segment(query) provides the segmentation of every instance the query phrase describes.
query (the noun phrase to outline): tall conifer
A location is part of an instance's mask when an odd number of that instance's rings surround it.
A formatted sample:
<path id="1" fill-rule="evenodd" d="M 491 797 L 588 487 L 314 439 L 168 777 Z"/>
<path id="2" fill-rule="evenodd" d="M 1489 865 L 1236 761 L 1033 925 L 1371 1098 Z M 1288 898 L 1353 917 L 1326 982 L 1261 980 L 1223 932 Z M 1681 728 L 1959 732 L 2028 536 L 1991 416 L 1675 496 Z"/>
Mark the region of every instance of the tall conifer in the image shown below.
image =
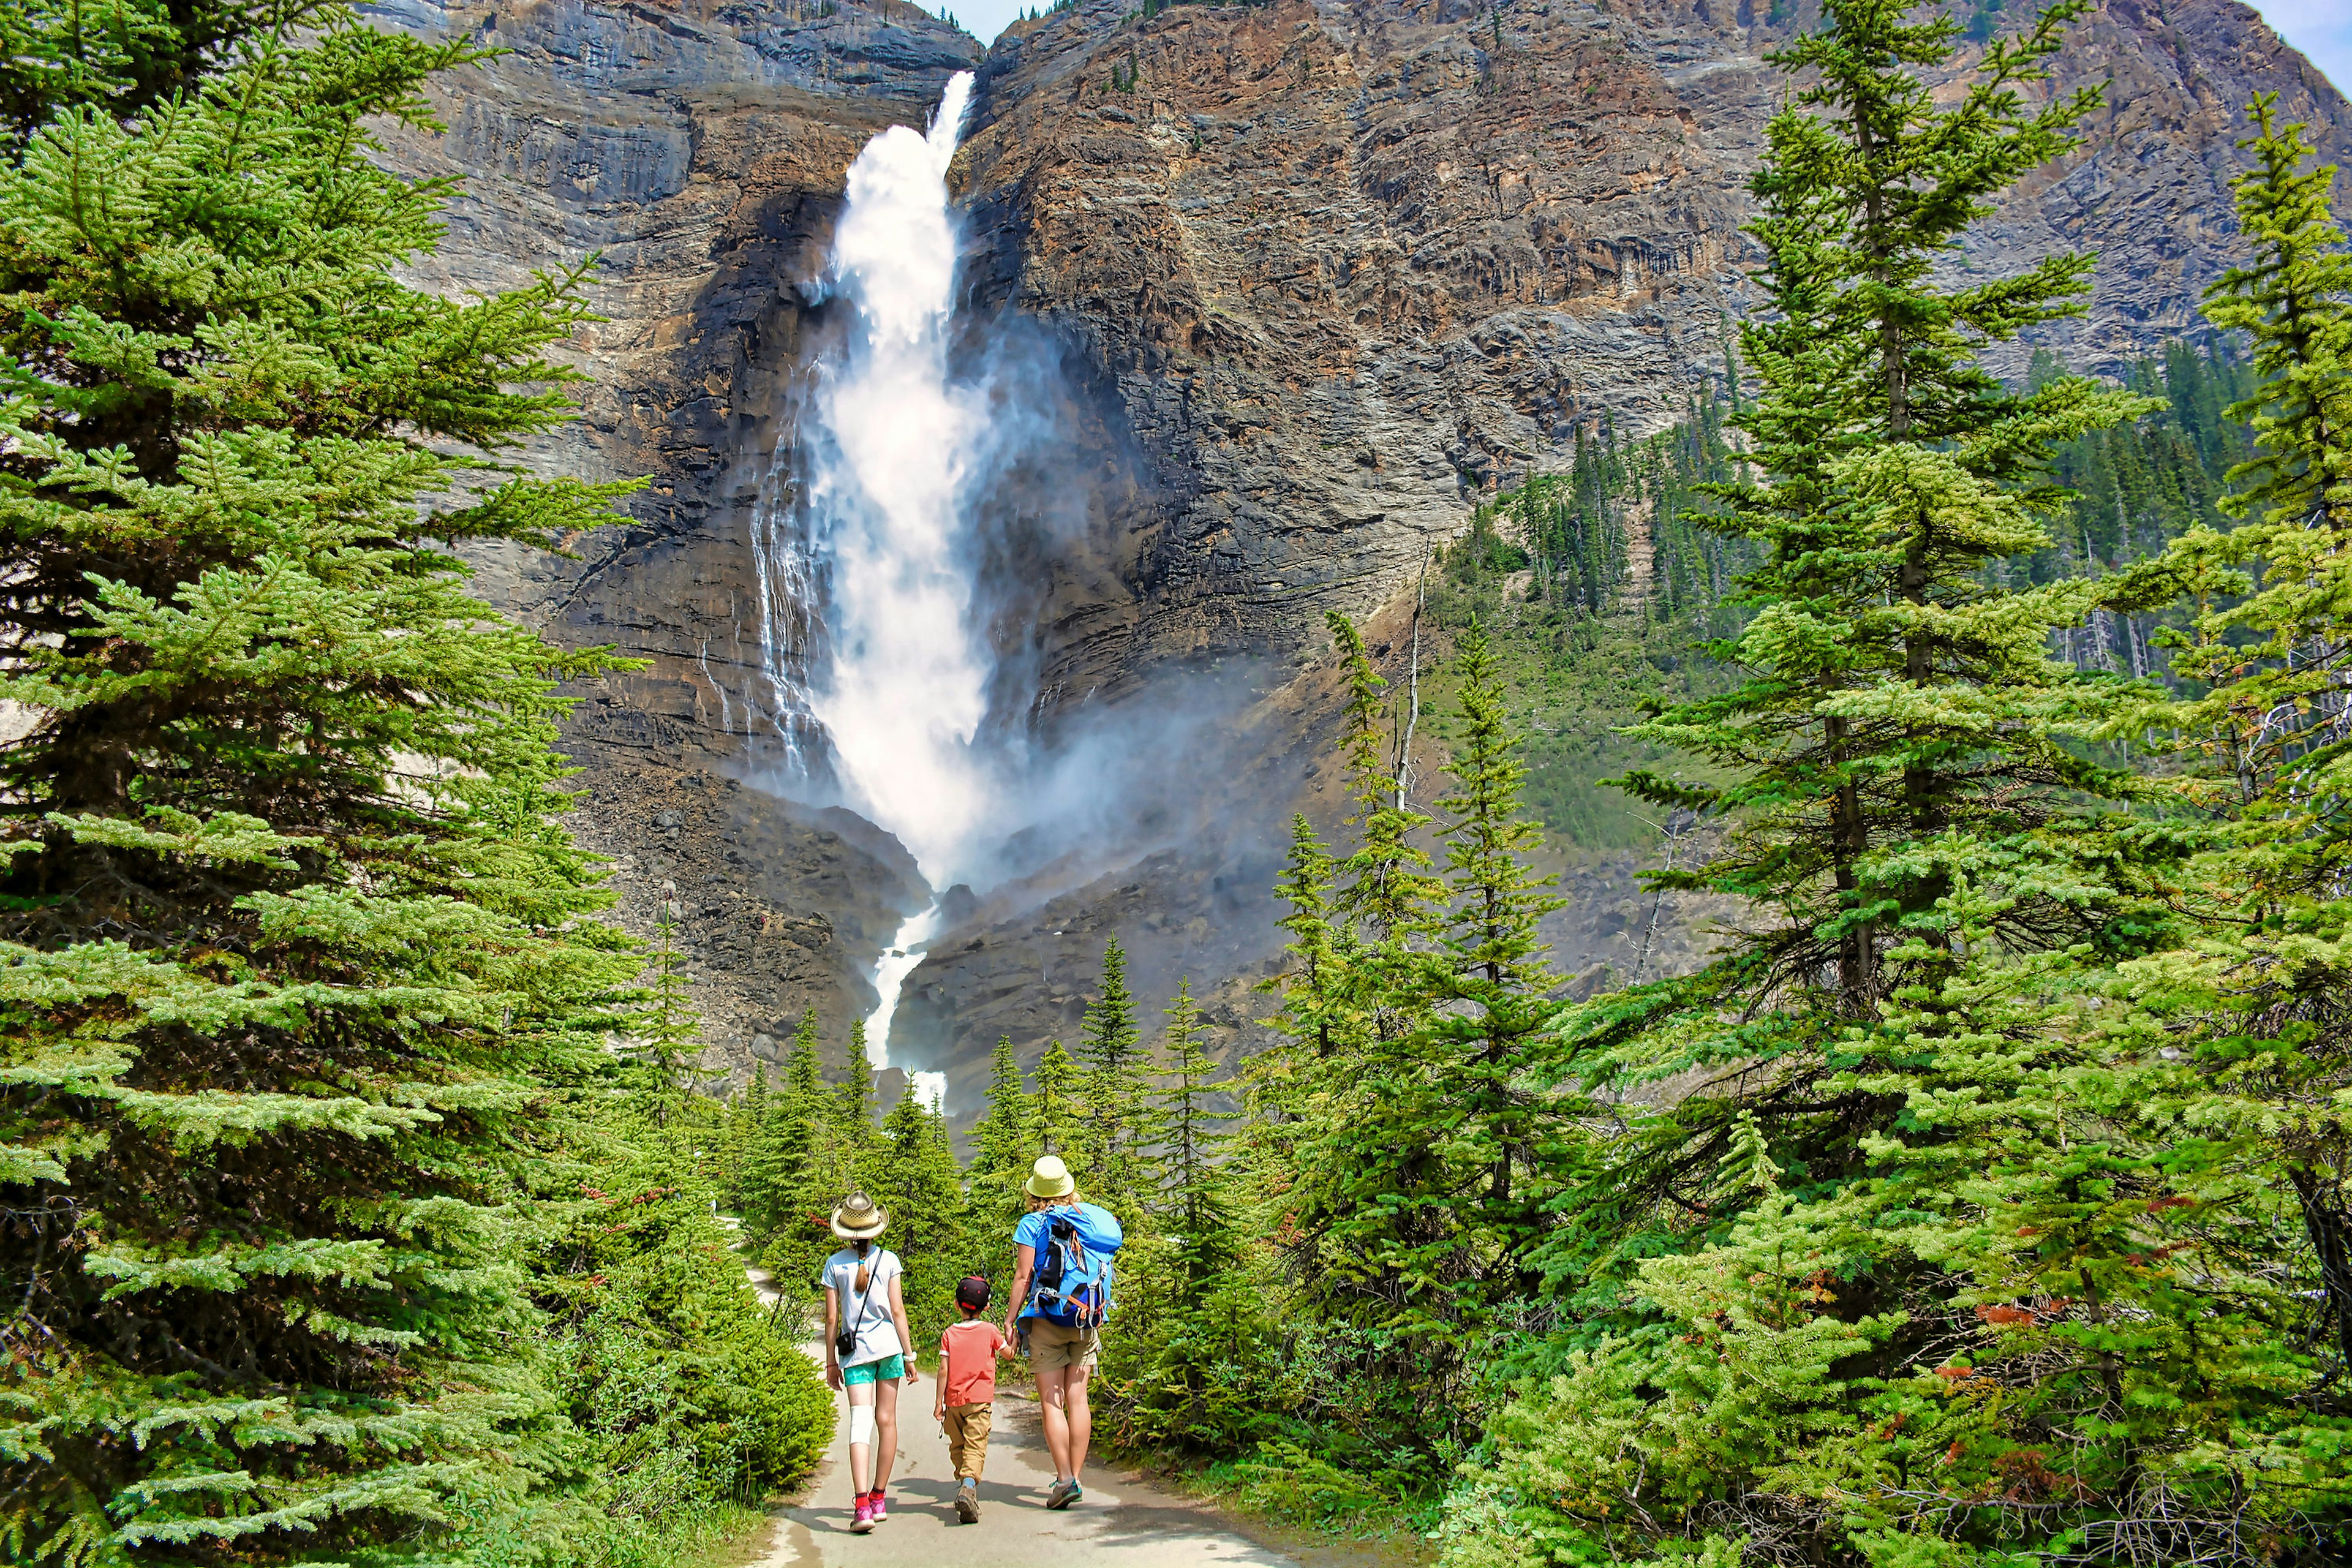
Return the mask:
<path id="1" fill-rule="evenodd" d="M 954 1289 L 970 1263 L 966 1227 L 967 1207 L 961 1175 L 942 1117 L 924 1102 L 911 1079 L 880 1125 L 881 1146 L 873 1165 L 866 1189 L 890 1214 L 889 1245 L 898 1253 L 906 1268 L 905 1300 L 919 1345 L 936 1343 L 936 1335 L 955 1319 Z"/>
<path id="2" fill-rule="evenodd" d="M 609 900 L 553 817 L 570 804 L 551 750 L 561 681 L 612 667 L 603 653 L 562 654 L 469 596 L 459 546 L 544 542 L 602 524 L 613 489 L 527 478 L 489 457 L 568 416 L 567 373 L 545 356 L 588 317 L 576 273 L 460 302 L 410 289 L 395 270 L 434 247 L 441 188 L 381 168 L 372 126 L 429 126 L 423 83 L 468 52 L 360 25 L 341 6 L 115 4 L 12 11 L 0 81 L 8 126 L 0 197 L 0 695 L 29 721 L 0 751 L 0 1283 L 10 1307 L 0 1380 L 0 1539 L 13 1562 L 94 1563 L 360 1558 L 394 1541 L 429 1558 L 457 1554 L 462 1513 L 511 1503 L 546 1472 L 551 1405 L 527 1350 L 541 1329 L 514 1263 L 513 1211 L 550 1134 L 550 1085 L 596 1079 L 613 999 L 639 963 L 591 913 Z"/>
<path id="3" fill-rule="evenodd" d="M 1427 1016 L 1437 1063 L 1433 1092 L 1453 1109 L 1460 1155 L 1478 1168 L 1481 1192 L 1467 1200 L 1486 1226 L 1485 1246 L 1515 1295 L 1532 1283 L 1528 1251 L 1538 1238 L 1546 1194 L 1535 1184 L 1538 1058 L 1529 1049 L 1559 1014 L 1539 921 L 1565 901 L 1550 891 L 1557 879 L 1531 871 L 1525 857 L 1541 843 L 1540 829 L 1522 819 L 1519 790 L 1528 772 L 1505 707 L 1505 691 L 1490 640 L 1474 621 L 1458 641 L 1461 717 L 1449 769 L 1456 789 L 1441 802 L 1450 909 L 1427 969 L 1443 1005 Z"/>
<path id="4" fill-rule="evenodd" d="M 1087 1167 L 1081 1178 L 1099 1201 L 1120 1210 L 1124 1218 L 1137 1204 L 1146 1130 L 1140 1073 L 1143 1054 L 1133 999 L 1126 981 L 1126 953 L 1115 935 L 1107 942 L 1097 994 L 1085 1010 L 1078 1058 L 1084 1068 L 1083 1091 L 1087 1112 L 1082 1144 Z"/>
<path id="5" fill-rule="evenodd" d="M 1195 1307 L 1233 1268 L 1239 1256 L 1234 1205 L 1223 1157 L 1230 1136 L 1223 1126 L 1237 1114 L 1216 1104 L 1229 1086 L 1214 1081 L 1215 1066 L 1202 1047 L 1201 1013 L 1185 978 L 1167 1011 L 1162 1083 L 1157 1093 L 1165 1137 L 1164 1178 L 1156 1200 L 1162 1224 L 1177 1244 L 1181 1287 L 1177 1297 L 1179 1307 Z"/>
<path id="6" fill-rule="evenodd" d="M 1008 1236 L 1025 1206 L 1020 1189 L 1035 1156 L 1037 1140 L 1023 1078 L 1010 1037 L 1001 1036 L 992 1052 L 985 1112 L 971 1132 L 973 1158 L 969 1171 L 972 1213 L 987 1237 Z"/>
<path id="7" fill-rule="evenodd" d="M 1083 1070 L 1058 1040 L 1051 1041 L 1034 1070 L 1028 1124 L 1035 1132 L 1038 1153 L 1054 1153 L 1064 1158 L 1075 1171 L 1080 1167 L 1087 1132 L 1085 1121 L 1087 1109 L 1083 1096 Z"/>
<path id="8" fill-rule="evenodd" d="M 1559 1145 L 1558 1216 L 1538 1259 L 1587 1311 L 1586 1349 L 1496 1424 L 1503 1485 L 1543 1489 L 1494 1563 L 1652 1555 L 1705 1537 L 1727 1555 L 1802 1536 L 1823 1561 L 1990 1563 L 2075 1555 L 2190 1562 L 2345 1500 L 2341 1484 L 2283 1459 L 2315 1437 L 2294 1403 L 2297 1352 L 2253 1326 L 2285 1314 L 2284 1281 L 2239 1246 L 2280 1219 L 2251 1174 L 2254 1152 L 2163 1040 L 2191 831 L 2105 806 L 2157 786 L 2092 764 L 2090 740 L 2146 722 L 2123 684 L 2050 657 L 2052 639 L 2108 595 L 2162 591 L 2164 575 L 2004 592 L 1992 565 L 2039 548 L 2060 497 L 2038 479 L 2044 447 L 2146 405 L 2063 380 L 2015 394 L 1973 362 L 1977 346 L 2070 310 L 2085 261 L 2054 257 L 2021 276 L 1940 282 L 1937 259 L 2004 184 L 2071 144 L 2082 96 L 2027 101 L 2073 5 L 1985 51 L 1974 86 L 1939 109 L 1927 79 L 1955 52 L 1952 19 L 1878 0 L 1827 0 L 1824 30 L 1775 57 L 1811 80 L 1776 122 L 1758 189 L 1773 315 L 1746 335 L 1763 395 L 1746 418 L 1771 486 L 1727 488 L 1727 528 L 1771 551 L 1745 584 L 1755 616 L 1727 654 L 1752 673 L 1726 699 L 1674 708 L 1639 732 L 1706 755 L 1731 783 L 1701 789 L 1636 774 L 1654 802 L 1725 810 L 1738 824 L 1724 851 L 1674 885 L 1742 895 L 1769 915 L 1705 972 L 1588 1005 L 1566 1030 L 1576 1078 L 1554 1104 L 1587 1128 Z M 1672 1095 L 1643 1084 L 1688 1073 Z"/>

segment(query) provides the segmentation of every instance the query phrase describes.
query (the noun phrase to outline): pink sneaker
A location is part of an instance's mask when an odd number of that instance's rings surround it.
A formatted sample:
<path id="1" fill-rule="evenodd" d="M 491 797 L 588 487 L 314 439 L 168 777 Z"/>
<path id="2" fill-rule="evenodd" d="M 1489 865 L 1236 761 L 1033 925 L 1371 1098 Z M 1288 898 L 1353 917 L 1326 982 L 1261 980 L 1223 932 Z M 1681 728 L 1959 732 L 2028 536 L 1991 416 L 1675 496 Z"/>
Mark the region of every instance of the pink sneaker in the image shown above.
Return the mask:
<path id="1" fill-rule="evenodd" d="M 874 1527 L 875 1521 L 872 1500 L 869 1496 L 862 1495 L 856 1500 L 851 1528 L 852 1532 L 862 1533 L 869 1532 Z"/>
<path id="2" fill-rule="evenodd" d="M 871 1503 L 870 1517 L 873 1522 L 878 1523 L 886 1520 L 887 1516 L 887 1499 L 883 1489 L 877 1489 L 871 1493 Z"/>

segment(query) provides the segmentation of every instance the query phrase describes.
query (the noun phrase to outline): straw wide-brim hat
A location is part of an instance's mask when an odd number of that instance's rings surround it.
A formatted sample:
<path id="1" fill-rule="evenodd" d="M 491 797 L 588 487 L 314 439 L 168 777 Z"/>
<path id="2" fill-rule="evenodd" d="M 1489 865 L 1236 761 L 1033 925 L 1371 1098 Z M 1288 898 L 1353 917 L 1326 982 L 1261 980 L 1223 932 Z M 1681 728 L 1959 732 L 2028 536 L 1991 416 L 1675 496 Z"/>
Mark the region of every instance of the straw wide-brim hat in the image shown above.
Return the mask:
<path id="1" fill-rule="evenodd" d="M 1045 1155 L 1034 1161 L 1032 1173 L 1024 1185 L 1029 1195 L 1040 1198 L 1052 1198 L 1067 1196 L 1075 1193 L 1076 1184 L 1065 1162 L 1057 1156 Z"/>
<path id="2" fill-rule="evenodd" d="M 831 1229 L 837 1237 L 846 1240 L 868 1239 L 880 1235 L 888 1224 L 887 1212 L 877 1205 L 861 1191 L 851 1194 L 845 1201 L 831 1213 Z"/>

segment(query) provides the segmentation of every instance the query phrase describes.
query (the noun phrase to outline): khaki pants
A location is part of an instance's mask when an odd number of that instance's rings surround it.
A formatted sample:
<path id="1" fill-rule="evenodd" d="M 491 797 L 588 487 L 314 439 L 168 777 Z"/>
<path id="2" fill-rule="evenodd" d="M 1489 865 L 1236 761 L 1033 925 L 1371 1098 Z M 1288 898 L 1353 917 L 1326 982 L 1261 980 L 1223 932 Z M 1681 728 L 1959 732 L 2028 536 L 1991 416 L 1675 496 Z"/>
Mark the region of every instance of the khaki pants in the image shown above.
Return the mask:
<path id="1" fill-rule="evenodd" d="M 973 1404 L 947 1407 L 944 1414 L 945 1428 L 956 1477 L 978 1481 L 982 1478 L 992 1421 L 992 1404 Z"/>

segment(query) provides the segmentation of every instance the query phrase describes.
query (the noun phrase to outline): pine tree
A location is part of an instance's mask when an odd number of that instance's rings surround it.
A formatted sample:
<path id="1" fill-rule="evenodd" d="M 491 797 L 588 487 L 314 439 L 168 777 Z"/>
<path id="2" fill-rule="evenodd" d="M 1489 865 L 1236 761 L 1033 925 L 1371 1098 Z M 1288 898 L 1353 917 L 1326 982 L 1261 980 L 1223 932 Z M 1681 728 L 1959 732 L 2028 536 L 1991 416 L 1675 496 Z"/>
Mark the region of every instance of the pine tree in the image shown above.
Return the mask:
<path id="1" fill-rule="evenodd" d="M 551 1086 L 604 1082 L 603 1043 L 638 959 L 592 913 L 610 901 L 555 818 L 570 805 L 551 748 L 562 680 L 615 668 L 604 653 L 561 654 L 468 596 L 459 547 L 546 542 L 600 525 L 617 489 L 528 478 L 488 457 L 567 417 L 566 372 L 544 357 L 587 317 L 576 272 L 461 302 L 409 289 L 393 269 L 434 247 L 439 184 L 409 184 L 376 164 L 373 124 L 427 125 L 422 84 L 469 53 L 360 25 L 341 7 L 118 4 L 12 12 L 0 82 L 12 126 L 0 182 L 0 293 L 9 300 L 0 414 L 0 695 L 30 724 L 0 747 L 0 938 L 9 978 L 0 1000 L 0 1275 L 10 1307 L 0 1529 L 12 1560 L 44 1564 L 359 1558 L 394 1540 L 428 1557 L 464 1552 L 457 1521 L 510 1510 L 559 1459 L 509 1206 L 555 1132 Z"/>
<path id="2" fill-rule="evenodd" d="M 1059 1154 L 1076 1169 L 1087 1135 L 1082 1068 L 1057 1040 L 1050 1041 L 1034 1073 L 1027 1125 L 1035 1131 L 1038 1153 Z"/>
<path id="3" fill-rule="evenodd" d="M 2229 411 L 2254 426 L 2258 455 L 2231 471 L 2233 516 L 2255 510 L 2273 527 L 2352 527 L 2352 257 L 2329 207 L 2334 165 L 2305 166 L 2313 153 L 2300 125 L 2275 126 L 2276 94 L 2262 93 L 2250 105 L 2259 133 L 2245 144 L 2258 160 L 2255 171 L 2236 184 L 2236 207 L 2242 232 L 2254 251 L 2251 263 L 2232 268 L 2208 290 L 2207 314 L 2218 327 L 2244 333 L 2252 342 L 2252 367 L 2266 380 L 2261 389 Z M 2267 545 L 2277 537 L 2266 529 L 2260 536 Z"/>
<path id="4" fill-rule="evenodd" d="M 683 1097 L 700 1085 L 701 1018 L 688 1002 L 687 975 L 675 940 L 677 903 L 667 896 L 661 905 L 651 957 L 652 979 L 635 1022 L 629 1055 L 639 1069 L 637 1089 L 649 1120 L 657 1128 L 670 1124 L 683 1109 Z"/>
<path id="5" fill-rule="evenodd" d="M 1166 1132 L 1165 1181 L 1155 1201 L 1161 1223 L 1178 1243 L 1182 1286 L 1176 1296 L 1179 1310 L 1196 1309 L 1233 1268 L 1240 1257 L 1234 1206 L 1224 1165 L 1224 1150 L 1231 1135 L 1223 1128 L 1237 1112 L 1216 1108 L 1215 1098 L 1227 1087 L 1212 1081 L 1215 1068 L 1201 1042 L 1201 1014 L 1184 978 L 1170 1008 L 1164 1043 L 1164 1085 L 1158 1092 L 1160 1124 Z"/>
<path id="6" fill-rule="evenodd" d="M 1148 1140 L 1139 1074 L 1142 1054 L 1141 1038 L 1126 978 L 1126 954 L 1114 934 L 1106 946 L 1097 994 L 1085 1010 L 1078 1059 L 1083 1067 L 1082 1092 L 1087 1109 L 1080 1181 L 1096 1200 L 1118 1212 L 1124 1221 L 1139 1212 L 1141 1152 Z"/>
<path id="7" fill-rule="evenodd" d="M 863 1019 L 853 1020 L 843 1060 L 843 1079 L 835 1096 L 833 1123 L 837 1133 L 848 1146 L 861 1150 L 871 1145 L 875 1126 L 876 1084 Z"/>
<path id="8" fill-rule="evenodd" d="M 1542 841 L 1539 829 L 1520 816 L 1519 786 L 1526 777 L 1491 642 L 1475 621 L 1458 642 L 1461 719 L 1450 770 L 1457 789 L 1441 801 L 1451 907 L 1431 969 L 1441 1003 L 1423 1024 L 1440 1065 L 1432 1090 L 1451 1107 L 1462 1153 L 1480 1170 L 1482 1192 L 1469 1202 L 1485 1228 L 1484 1246 L 1508 1279 L 1504 1290 L 1516 1296 L 1530 1286 L 1529 1250 L 1539 1236 L 1544 1193 L 1531 1180 L 1537 1165 L 1536 1058 L 1529 1049 L 1559 1014 L 1538 922 L 1566 901 L 1549 892 L 1557 879 L 1534 874 L 1524 858 Z"/>
<path id="9" fill-rule="evenodd" d="M 2202 952 L 2168 968 L 2178 992 L 2167 1018 L 2196 1020 L 2221 1039 L 2210 1049 L 2234 1064 L 2222 1084 L 2244 1096 L 2226 1124 L 2210 1104 L 2202 1118 L 2258 1142 L 2270 1181 L 2292 1198 L 2316 1267 L 2304 1299 L 2323 1301 L 2333 1363 L 2333 1379 L 2352 1372 L 2352 1152 L 2336 1109 L 2347 1088 L 2342 934 L 2352 926 L 2352 902 L 2343 896 L 2352 847 L 2338 805 L 2352 777 L 2352 716 L 2342 689 L 2352 650 L 2352 553 L 2345 548 L 2347 397 L 2352 399 L 2352 252 L 2329 208 L 2334 168 L 2312 167 L 2300 126 L 2277 127 L 2267 94 L 2253 100 L 2255 166 L 2238 180 L 2238 213 L 2255 261 L 2227 273 L 2209 296 L 2209 316 L 2254 337 L 2263 382 L 2228 412 L 2254 422 L 2263 451 L 2232 471 L 2231 512 L 2256 516 L 2228 534 L 2200 530 L 2180 539 L 2165 559 L 2200 602 L 2190 645 L 2174 654 L 2175 669 L 2209 689 L 2152 716 L 2208 756 L 2210 776 L 2180 775 L 2175 784 L 2191 809 L 2240 805 L 2224 840 L 2192 869 L 2210 929 Z"/>
<path id="10" fill-rule="evenodd" d="M 722 1199 L 739 1217 L 759 1211 L 763 1205 L 755 1186 L 756 1163 L 769 1111 L 770 1093 L 766 1062 L 755 1061 L 751 1080 L 741 1092 L 730 1099 L 725 1156 L 727 1174 Z"/>
<path id="11" fill-rule="evenodd" d="M 890 1244 L 905 1266 L 904 1298 L 919 1346 L 935 1344 L 938 1333 L 957 1318 L 953 1290 L 971 1265 L 965 1191 L 943 1118 L 925 1104 L 911 1079 L 880 1126 L 882 1143 L 872 1168 L 867 1191 L 890 1212 Z"/>
<path id="12" fill-rule="evenodd" d="M 975 1224 L 985 1236 L 1009 1236 L 1026 1205 L 1020 1189 L 1029 1172 L 1036 1140 L 1022 1075 L 1010 1037 L 1002 1036 L 993 1050 L 986 1111 L 971 1131 L 973 1157 L 970 1169 L 971 1205 Z"/>
<path id="13" fill-rule="evenodd" d="M 780 1085 L 762 1099 L 757 1127 L 748 1142 L 742 1180 L 744 1218 L 755 1236 L 765 1242 L 788 1227 L 801 1227 L 810 1203 L 815 1142 L 828 1108 L 818 1058 L 820 1037 L 815 1011 L 810 1007 L 801 1018 L 788 1053 Z"/>
<path id="14" fill-rule="evenodd" d="M 2298 1468 L 2285 1454 L 2334 1444 L 2295 1406 L 2299 1351 L 2257 1325 L 2288 1321 L 2291 1280 L 2255 1237 L 2278 1235 L 2281 1204 L 2252 1179 L 2259 1151 L 2171 1046 L 2168 1012 L 2203 955 L 2181 950 L 2184 858 L 2200 831 L 2102 806 L 2157 787 L 2085 763 L 2092 743 L 2147 721 L 2129 688 L 2051 658 L 2052 637 L 2121 592 L 2161 591 L 2160 572 L 2105 589 L 2077 578 L 2010 592 L 1996 566 L 2042 546 L 2042 522 L 2067 499 L 2039 482 L 2036 452 L 2154 401 L 2059 381 L 2013 394 L 1972 363 L 1968 325 L 1990 340 L 2066 309 L 2079 258 L 1939 292 L 1933 258 L 2005 183 L 2070 142 L 2080 98 L 2024 105 L 2070 5 L 1986 52 L 1971 92 L 1938 110 L 1925 79 L 1952 54 L 1953 21 L 1877 0 L 1828 0 L 1826 30 L 1776 57 L 1814 79 L 1778 121 L 1758 186 L 1773 317 L 1747 334 L 1763 395 L 1749 419 L 1770 489 L 1728 489 L 1726 524 L 1771 549 L 1745 586 L 1758 614 L 1732 650 L 1755 678 L 1725 700 L 1672 710 L 1642 733 L 1706 754 L 1732 783 L 1704 790 L 1636 775 L 1650 799 L 1722 809 L 1741 822 L 1725 852 L 1675 885 L 1740 893 L 1774 916 L 1700 975 L 1594 1000 L 1562 1029 L 1574 1052 L 1549 1107 L 1561 1117 L 1551 1208 L 1559 1220 L 1536 1258 L 1583 1320 L 1529 1395 L 1496 1420 L 1497 1487 L 1543 1498 L 1486 1539 L 1483 1563 L 1582 1561 L 1801 1536 L 1825 1562 L 2003 1563 L 2075 1552 L 2189 1562 L 2227 1539 L 2289 1540 L 2345 1506 L 2336 1468 Z M 1687 1071 L 1685 1092 L 1648 1087 Z"/>

